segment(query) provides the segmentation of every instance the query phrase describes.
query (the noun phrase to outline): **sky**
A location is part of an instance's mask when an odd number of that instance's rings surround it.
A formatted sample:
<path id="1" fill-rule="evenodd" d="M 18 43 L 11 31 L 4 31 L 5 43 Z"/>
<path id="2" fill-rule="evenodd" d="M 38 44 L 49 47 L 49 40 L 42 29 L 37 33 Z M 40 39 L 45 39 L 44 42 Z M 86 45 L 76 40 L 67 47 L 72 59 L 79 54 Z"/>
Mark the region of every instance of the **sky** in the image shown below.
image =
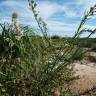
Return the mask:
<path id="1" fill-rule="evenodd" d="M 36 1 L 38 5 L 38 10 L 40 11 L 40 15 L 47 24 L 49 34 L 51 35 L 68 36 L 73 36 L 77 29 L 81 19 L 82 19 L 83 16 L 85 11 L 89 9 L 89 7 L 93 6 L 96 2 L 96 0 L 36 0 Z M 28 2 L 28 0 L 0 0 L 0 23 L 8 22 L 10 23 L 12 21 L 11 16 L 13 12 L 19 13 L 18 14 L 19 18 L 19 22 L 22 24 L 30 25 L 37 28 L 37 24 L 33 16 L 33 14 L 29 7 Z M 92 18 L 94 19 L 88 21 L 85 26 L 86 27 L 91 28 L 95 28 L 96 24 L 96 17 Z M 96 35 L 95 33 L 94 37 Z"/>

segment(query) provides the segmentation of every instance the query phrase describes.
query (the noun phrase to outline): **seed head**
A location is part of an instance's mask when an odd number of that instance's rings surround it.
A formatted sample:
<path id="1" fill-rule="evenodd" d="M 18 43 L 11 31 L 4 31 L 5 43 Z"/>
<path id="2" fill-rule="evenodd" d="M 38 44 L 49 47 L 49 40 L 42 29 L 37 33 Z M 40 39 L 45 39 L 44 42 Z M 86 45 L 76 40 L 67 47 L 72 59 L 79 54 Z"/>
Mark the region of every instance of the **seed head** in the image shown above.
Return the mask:
<path id="1" fill-rule="evenodd" d="M 12 18 L 18 18 L 18 14 L 14 12 L 12 15 Z"/>

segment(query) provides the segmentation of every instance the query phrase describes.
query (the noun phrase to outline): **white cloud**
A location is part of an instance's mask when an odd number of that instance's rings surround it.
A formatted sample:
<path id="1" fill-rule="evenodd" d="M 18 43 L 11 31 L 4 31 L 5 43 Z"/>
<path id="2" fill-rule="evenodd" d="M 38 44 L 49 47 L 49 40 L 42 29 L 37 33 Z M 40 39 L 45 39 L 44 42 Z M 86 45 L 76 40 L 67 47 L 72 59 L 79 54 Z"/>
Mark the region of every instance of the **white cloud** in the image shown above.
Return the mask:
<path id="1" fill-rule="evenodd" d="M 62 6 L 61 7 L 62 12 L 64 12 L 65 16 L 70 18 L 77 17 L 79 16 L 77 15 L 76 11 L 73 11 L 71 7 L 65 6 L 64 5 Z"/>
<path id="2" fill-rule="evenodd" d="M 69 24 L 58 21 L 48 21 L 47 25 L 48 23 L 49 33 L 50 31 L 53 32 L 49 34 L 57 34 L 61 36 L 66 36 L 64 35 L 73 36 L 77 28 L 77 25 L 75 24 Z"/>
<path id="3" fill-rule="evenodd" d="M 82 5 L 84 6 L 84 10 L 87 9 L 88 9 L 92 6 L 96 4 L 96 0 L 77 0 L 77 4 Z M 83 9 L 82 8 L 82 10 L 83 10 Z"/>
<path id="4" fill-rule="evenodd" d="M 40 11 L 41 16 L 42 16 L 46 19 L 50 18 L 52 16 L 59 11 L 60 7 L 59 9 L 60 6 L 58 4 L 54 3 L 54 4 L 50 2 L 41 2 L 38 7 Z"/>
<path id="5" fill-rule="evenodd" d="M 61 5 L 57 3 L 53 3 L 46 1 L 45 2 L 41 2 L 39 5 L 39 9 L 42 16 L 47 19 L 54 15 L 55 13 L 59 13 L 59 15 L 61 11 L 65 16 L 66 16 L 70 18 L 71 17 L 72 18 L 73 17 L 77 17 L 77 13 L 67 6 L 63 4 L 64 5 Z"/>
<path id="6" fill-rule="evenodd" d="M 65 14 L 65 16 L 69 17 L 73 17 L 77 16 L 77 14 L 69 8 L 68 7 L 68 6 L 63 5 L 59 5 L 59 4 L 55 2 L 56 3 L 52 3 L 48 1 L 42 1 L 44 2 L 39 2 L 38 9 L 39 7 L 41 18 L 42 16 L 45 20 L 49 20 L 52 16 L 54 16 L 55 13 L 57 13 L 61 12 Z M 29 10 L 28 2 L 24 1 L 20 2 L 22 1 L 18 1 L 14 0 L 15 1 L 11 0 L 6 0 L 8 1 L 4 1 L 0 3 L 0 8 L 5 7 L 3 6 L 8 6 L 6 7 L 11 8 L 10 12 L 8 14 L 10 17 L 13 11 L 14 13 L 14 11 L 18 13 L 21 19 L 29 20 L 29 19 L 33 21 L 34 19 L 33 15 L 31 11 L 32 10 Z M 5 11 L 6 13 L 6 10 Z"/>
<path id="7" fill-rule="evenodd" d="M 59 31 L 71 31 L 75 29 L 76 29 L 76 24 L 68 24 L 63 22 L 55 21 L 48 21 L 48 26 L 52 28 L 52 30 Z M 54 27 L 51 27 L 52 26 Z"/>
<path id="8" fill-rule="evenodd" d="M 61 5 L 57 3 L 56 2 L 52 3 L 48 1 L 42 1 L 44 2 L 40 2 L 38 7 L 40 11 L 41 16 L 45 18 L 46 19 L 50 18 L 52 16 L 56 13 L 62 12 L 63 13 L 68 17 L 73 17 L 77 15 L 75 11 L 74 12 L 71 8 L 67 7 L 69 6 Z M 1 9 L 3 5 L 3 7 L 6 6 L 10 8 L 14 11 L 19 11 L 17 12 L 21 14 L 20 15 L 24 17 L 25 16 L 26 17 L 27 15 L 27 17 L 32 15 L 29 14 L 32 14 L 30 10 L 28 9 L 29 7 L 28 2 L 24 1 L 20 2 L 22 1 L 18 1 L 14 0 L 15 1 L 11 0 L 6 0 L 8 1 L 4 1 L 0 3 L 0 7 Z M 26 11 L 26 15 L 25 13 Z"/>
<path id="9" fill-rule="evenodd" d="M 0 23 L 8 22 L 11 23 L 11 22 L 10 18 L 2 18 L 0 21 Z"/>
<path id="10" fill-rule="evenodd" d="M 47 21 L 48 25 L 49 31 L 54 32 L 61 32 L 65 34 L 65 33 L 67 34 L 67 32 L 70 32 L 70 33 L 68 33 L 69 35 L 74 33 L 71 33 L 77 29 L 76 25 L 72 24 L 68 24 L 62 23 L 64 21 L 60 22 L 51 20 L 50 22 L 50 19 L 51 17 L 55 15 L 56 15 L 56 13 L 60 15 L 60 13 L 63 13 L 63 17 L 64 16 L 71 18 L 76 17 L 78 16 L 76 12 L 71 9 L 73 8 L 70 8 L 70 7 L 63 4 L 64 5 L 61 5 L 55 2 L 44 1 L 42 2 L 43 1 L 39 2 L 38 9 L 39 7 L 41 17 L 42 17 Z M 4 0 L 1 4 L 0 2 L 0 8 L 4 8 L 4 6 L 6 6 L 11 9 L 9 12 L 7 12 L 9 14 L 2 17 L 2 23 L 4 20 L 7 21 L 5 20 L 10 21 L 11 19 L 11 17 L 8 18 L 9 15 L 10 17 L 13 11 L 14 13 L 14 11 L 18 13 L 20 17 L 21 23 L 30 25 L 35 26 L 37 26 L 36 21 L 35 23 L 34 18 L 32 14 L 31 10 L 27 9 L 29 8 L 28 6 L 28 2 L 22 1 L 24 0 L 19 1 L 19 0 L 18 1 L 14 0 L 9 0 L 5 1 Z M 4 11 L 5 13 L 6 11 L 6 10 Z M 65 20 L 62 18 L 61 18 L 61 19 Z M 2 14 L 4 14 L 3 12 Z"/>
<path id="11" fill-rule="evenodd" d="M 54 35 L 57 34 L 61 36 L 67 36 L 65 35 L 70 36 L 74 36 L 76 31 L 78 27 L 78 24 L 69 24 L 57 21 L 48 21 L 48 23 L 49 33 L 51 30 L 52 34 L 51 32 L 50 34 Z M 94 25 L 86 24 L 81 28 L 85 28 L 92 29 L 92 30 L 96 28 L 96 26 Z M 84 36 L 85 36 L 85 37 L 89 35 L 89 33 L 87 32 L 83 32 L 85 33 L 81 35 Z M 95 35 L 91 35 L 94 37 L 96 37 L 96 33 Z M 51 26 L 52 26 L 52 27 L 51 28 Z"/>
<path id="12" fill-rule="evenodd" d="M 20 2 L 22 1 L 17 1 L 13 0 L 15 1 L 11 0 L 6 0 L 8 1 L 4 1 L 0 3 L 0 10 L 2 13 L 1 14 L 2 19 L 1 17 L 3 23 L 3 21 L 8 21 L 9 21 L 9 18 L 11 22 L 11 15 L 13 12 L 17 12 L 21 21 L 24 21 L 25 19 L 26 22 L 23 23 L 27 23 L 27 21 L 27 20 L 33 22 L 34 20 L 33 14 L 32 13 L 30 9 L 29 11 L 29 9 L 28 5 L 29 7 L 28 2 L 24 1 Z M 10 10 L 6 10 L 6 8 L 8 9 Z M 4 12 L 1 11 L 2 9 Z M 7 19 L 8 19 L 8 20 L 7 20 Z"/>

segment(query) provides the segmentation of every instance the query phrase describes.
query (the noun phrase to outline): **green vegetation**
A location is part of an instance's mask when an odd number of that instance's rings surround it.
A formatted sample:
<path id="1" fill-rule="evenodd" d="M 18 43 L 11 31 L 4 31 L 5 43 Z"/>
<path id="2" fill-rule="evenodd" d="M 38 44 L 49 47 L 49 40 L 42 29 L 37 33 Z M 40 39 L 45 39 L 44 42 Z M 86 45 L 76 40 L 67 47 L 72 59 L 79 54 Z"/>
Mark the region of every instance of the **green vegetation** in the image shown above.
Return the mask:
<path id="1" fill-rule="evenodd" d="M 16 13 L 13 13 L 12 18 L 12 24 L 6 23 L 1 25 L 3 31 L 0 37 L 0 96 L 60 96 L 55 94 L 60 92 L 61 96 L 68 96 L 70 95 L 70 91 L 68 88 L 68 83 L 72 80 L 76 78 L 72 76 L 74 75 L 72 63 L 75 59 L 75 56 L 79 56 L 79 55 L 82 51 L 80 47 L 75 45 L 79 44 L 78 43 L 78 39 L 80 35 L 84 30 L 82 27 L 86 21 L 89 16 L 93 16 L 95 6 L 87 12 L 81 22 L 75 35 L 70 42 L 67 40 L 57 39 L 59 40 L 53 39 L 55 40 L 49 38 L 47 34 L 47 25 L 42 19 L 39 15 L 36 10 L 37 6 L 36 2 L 33 0 L 29 0 L 29 4 L 30 8 L 32 11 L 36 20 L 41 31 L 43 36 L 40 36 L 33 31 L 29 26 L 25 26 L 19 27 L 19 25 L 16 21 L 18 16 Z M 90 35 L 86 38 L 89 38 L 95 31 L 90 30 Z M 61 46 L 61 48 L 58 47 Z"/>

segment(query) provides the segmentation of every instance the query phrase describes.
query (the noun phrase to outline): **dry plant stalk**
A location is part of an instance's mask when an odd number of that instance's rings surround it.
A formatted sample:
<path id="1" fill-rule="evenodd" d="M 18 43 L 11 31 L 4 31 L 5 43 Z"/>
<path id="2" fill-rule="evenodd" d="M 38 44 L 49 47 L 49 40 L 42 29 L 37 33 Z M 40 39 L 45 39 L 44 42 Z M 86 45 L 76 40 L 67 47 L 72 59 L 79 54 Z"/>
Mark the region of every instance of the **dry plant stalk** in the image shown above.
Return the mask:
<path id="1" fill-rule="evenodd" d="M 14 12 L 12 15 L 12 18 L 13 30 L 14 28 L 17 35 L 20 34 L 20 26 L 19 25 L 18 14 Z"/>

